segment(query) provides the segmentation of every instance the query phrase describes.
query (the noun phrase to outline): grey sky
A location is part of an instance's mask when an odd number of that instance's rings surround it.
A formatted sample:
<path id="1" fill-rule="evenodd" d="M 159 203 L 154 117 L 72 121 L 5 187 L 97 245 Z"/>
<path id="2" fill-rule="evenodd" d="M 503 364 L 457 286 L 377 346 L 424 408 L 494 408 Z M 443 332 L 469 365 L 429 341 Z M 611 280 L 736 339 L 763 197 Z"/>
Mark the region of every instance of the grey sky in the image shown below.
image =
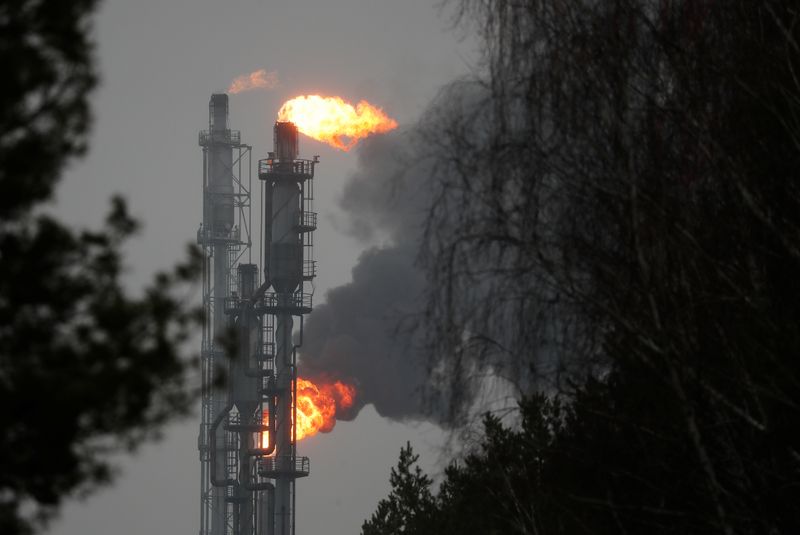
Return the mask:
<path id="1" fill-rule="evenodd" d="M 146 225 L 142 234 L 129 249 L 131 288 L 138 287 L 154 270 L 167 267 L 182 255 L 184 244 L 192 239 L 201 219 L 201 156 L 196 131 L 207 127 L 207 104 L 211 92 L 224 90 L 233 77 L 261 68 L 277 71 L 280 84 L 275 90 L 231 96 L 231 124 L 254 149 L 254 160 L 270 151 L 272 121 L 285 98 L 304 93 L 332 94 L 355 101 L 363 98 L 382 107 L 402 124 L 414 121 L 442 84 L 467 71 L 471 49 L 451 31 L 431 0 L 294 0 L 290 2 L 183 0 L 105 0 L 97 20 L 98 59 L 104 82 L 94 97 L 95 122 L 90 155 L 69 170 L 58 193 L 57 211 L 71 223 L 99 225 L 111 194 L 121 192 Z M 361 522 L 388 491 L 388 472 L 405 440 L 410 440 L 431 464 L 442 434 L 432 425 L 409 425 L 383 420 L 368 406 L 354 422 L 340 422 L 331 434 L 315 436 L 300 443 L 300 453 L 311 457 L 311 477 L 297 483 L 297 533 L 337 535 L 358 532 Z M 81 502 L 70 503 L 49 531 L 50 535 L 196 533 L 199 526 L 199 465 L 196 440 L 198 423 L 195 418 L 171 426 L 162 442 L 145 447 L 135 458 L 122 460 L 123 472 L 115 485 Z M 302 156 L 320 155 L 322 161 L 315 184 L 316 208 L 321 213 L 315 253 L 320 263 L 316 300 L 321 303 L 327 289 L 348 282 L 359 253 L 368 245 L 346 236 L 336 225 L 339 199 L 356 164 L 356 154 L 341 153 L 304 137 L 300 140 Z"/>

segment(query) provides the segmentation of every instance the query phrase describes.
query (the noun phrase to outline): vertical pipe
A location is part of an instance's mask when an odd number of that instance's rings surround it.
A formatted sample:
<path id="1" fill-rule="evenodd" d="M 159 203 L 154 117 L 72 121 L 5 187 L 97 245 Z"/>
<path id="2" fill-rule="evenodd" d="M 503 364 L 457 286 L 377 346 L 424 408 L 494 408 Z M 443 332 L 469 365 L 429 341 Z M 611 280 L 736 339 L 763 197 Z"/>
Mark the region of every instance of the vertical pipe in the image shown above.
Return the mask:
<path id="1" fill-rule="evenodd" d="M 253 522 L 252 493 L 248 488 L 251 484 L 250 464 L 248 451 L 254 447 L 252 432 L 246 431 L 240 432 L 239 467 L 239 477 L 238 496 L 240 500 L 237 505 L 239 512 L 238 531 L 238 535 L 253 535 Z"/>
<path id="2" fill-rule="evenodd" d="M 226 326 L 224 307 L 225 300 L 228 296 L 228 248 L 226 244 L 218 242 L 213 245 L 214 266 L 213 331 L 215 337 L 219 337 L 224 333 Z M 212 509 L 212 535 L 225 535 L 227 520 L 227 514 L 226 493 L 224 488 L 215 488 Z M 215 438 L 215 450 L 210 453 L 216 457 L 214 478 L 221 481 L 227 479 L 227 459 L 226 440 L 224 426 L 219 426 L 214 430 Z M 215 339 L 213 343 L 214 351 L 212 374 L 212 384 L 217 383 L 216 378 L 223 368 L 224 353 Z M 226 402 L 223 389 L 216 388 L 213 393 L 212 413 L 215 417 L 224 409 Z"/>
<path id="3" fill-rule="evenodd" d="M 291 337 L 293 322 L 292 314 L 280 313 L 276 320 L 276 367 L 275 371 L 278 390 L 280 394 L 277 401 L 276 435 L 276 460 L 279 464 L 279 469 L 286 472 L 286 476 L 277 479 L 275 493 L 275 535 L 289 535 L 290 531 L 292 507 L 291 503 L 289 471 L 293 469 L 292 413 L 293 377 L 293 369 L 291 365 L 291 352 L 292 342 Z M 278 296 L 280 307 L 286 307 L 291 301 L 291 294 L 282 294 Z"/>
<path id="4" fill-rule="evenodd" d="M 271 284 L 270 268 L 271 256 L 272 226 L 272 222 L 273 212 L 272 208 L 273 190 L 272 184 L 267 184 L 265 189 L 264 206 L 264 222 L 263 251 L 263 260 L 264 280 L 266 284 Z"/>
<path id="5" fill-rule="evenodd" d="M 234 222 L 232 161 L 233 155 L 227 122 L 228 114 L 228 97 L 223 94 L 214 94 L 209 105 L 209 134 L 211 141 L 208 165 L 208 182 L 207 191 L 210 201 L 210 225 L 207 229 L 213 238 L 213 324 L 212 331 L 215 338 L 221 336 L 227 328 L 227 320 L 225 314 L 225 301 L 229 297 L 230 245 L 229 237 Z M 227 512 L 226 493 L 224 488 L 216 488 L 214 492 L 212 507 L 212 535 L 225 535 L 227 523 Z M 216 448 L 210 453 L 216 457 L 214 478 L 221 481 L 227 479 L 227 462 L 225 433 L 224 426 L 218 426 L 214 432 Z M 213 339 L 213 365 L 212 374 L 215 379 L 220 370 L 225 369 L 223 348 Z M 212 411 L 214 417 L 220 414 L 227 402 L 223 390 L 218 388 L 213 393 Z"/>

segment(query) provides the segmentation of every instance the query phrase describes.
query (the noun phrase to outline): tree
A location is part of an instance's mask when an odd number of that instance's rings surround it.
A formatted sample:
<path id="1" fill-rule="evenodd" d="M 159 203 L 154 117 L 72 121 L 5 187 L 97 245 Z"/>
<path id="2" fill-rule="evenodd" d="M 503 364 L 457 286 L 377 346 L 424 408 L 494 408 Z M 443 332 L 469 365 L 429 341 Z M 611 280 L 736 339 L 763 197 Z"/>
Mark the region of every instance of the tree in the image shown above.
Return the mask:
<path id="1" fill-rule="evenodd" d="M 561 462 L 582 463 L 581 457 L 573 457 L 574 450 L 567 449 L 570 441 L 567 421 L 575 421 L 577 414 L 558 400 L 539 395 L 520 401 L 521 423 L 516 429 L 508 428 L 495 416 L 488 414 L 483 419 L 484 435 L 472 452 L 446 468 L 438 493 L 420 500 L 407 496 L 413 487 L 403 483 L 405 479 L 393 477 L 390 497 L 379 504 L 378 510 L 362 529 L 363 534 L 415 533 L 421 535 L 478 533 L 497 534 L 542 533 L 619 533 L 613 530 L 606 530 L 600 514 L 588 519 L 586 512 L 573 507 L 573 497 L 586 491 L 586 484 L 591 485 L 591 477 L 569 478 L 569 465 Z M 398 501 L 398 496 L 403 496 L 403 518 L 421 518 L 410 531 L 404 523 L 380 522 L 382 513 Z M 417 470 L 414 479 L 425 481 L 426 491 L 431 480 Z M 403 449 L 399 466 L 407 462 L 407 451 Z M 424 516 L 419 506 L 424 503 Z"/>
<path id="2" fill-rule="evenodd" d="M 90 17 L 97 4 L 97 0 L 80 0 L 60 3 L 41 0 L 7 0 L 0 5 L 0 27 L 2 31 L 0 54 L 4 68 L 4 82 L 0 88 L 0 127 L 0 189 L 3 193 L 0 203 L 0 221 L 5 222 L 24 217 L 35 204 L 49 198 L 62 168 L 69 159 L 85 152 L 90 120 L 89 93 L 97 81 L 92 55 L 93 45 L 89 39 Z"/>
<path id="3" fill-rule="evenodd" d="M 385 535 L 402 533 L 412 535 L 421 535 L 425 533 L 433 533 L 434 521 L 433 511 L 435 506 L 430 488 L 433 481 L 416 465 L 420 455 L 414 454 L 409 442 L 401 450 L 398 465 L 391 470 L 390 481 L 392 489 L 388 497 L 379 502 L 376 512 L 362 526 L 362 535 Z"/>
<path id="4" fill-rule="evenodd" d="M 463 459 L 450 465 L 445 471 L 445 476 L 436 499 L 438 510 L 435 515 L 442 528 L 429 533 L 557 533 L 553 528 L 559 524 L 551 519 L 560 516 L 561 508 L 555 506 L 559 492 L 547 474 L 553 474 L 551 460 L 556 453 L 556 438 L 563 424 L 560 418 L 562 407 L 557 401 L 538 396 L 523 401 L 520 405 L 522 419 L 520 427 L 516 430 L 505 427 L 499 418 L 488 413 L 483 419 L 484 437 L 475 449 Z"/>
<path id="5" fill-rule="evenodd" d="M 800 197 L 797 186 L 800 51 L 795 3 L 783 1 L 640 0 L 487 2 L 459 1 L 460 15 L 478 30 L 485 48 L 485 77 L 446 93 L 425 124 L 428 145 L 438 163 L 424 253 L 434 290 L 426 315 L 432 370 L 443 370 L 455 393 L 485 368 L 517 378 L 521 392 L 562 392 L 582 412 L 607 411 L 607 419 L 581 418 L 566 428 L 582 439 L 573 445 L 598 463 L 604 477 L 588 486 L 571 508 L 576 518 L 605 504 L 627 530 L 694 533 L 791 532 L 797 529 L 798 441 L 791 431 L 800 421 L 799 292 L 795 274 L 800 267 Z M 612 445 L 640 462 L 624 462 L 595 455 Z M 552 461 L 554 470 L 573 473 L 568 464 Z M 673 483 L 684 490 L 687 500 L 665 487 Z M 585 484 L 587 472 L 574 475 Z"/>
<path id="6" fill-rule="evenodd" d="M 4 67 L 4 80 L 0 88 L 0 341 L 0 427 L 0 531 L 11 534 L 32 532 L 56 511 L 62 498 L 76 492 L 87 492 L 112 478 L 111 454 L 131 448 L 154 436 L 167 420 L 187 412 L 194 397 L 186 381 L 192 362 L 181 355 L 181 345 L 190 333 L 195 314 L 181 289 L 197 275 L 197 256 L 191 249 L 187 262 L 159 275 L 141 296 L 130 296 L 122 287 L 122 245 L 139 227 L 120 198 L 114 198 L 103 230 L 72 230 L 36 208 L 50 197 L 65 164 L 85 151 L 90 119 L 89 93 L 96 81 L 90 36 L 91 17 L 97 1 L 52 2 L 44 0 L 12 0 L 0 4 L 0 61 Z"/>
<path id="7" fill-rule="evenodd" d="M 412 531 L 403 523 L 381 522 L 382 518 L 397 518 L 385 514 L 397 498 L 400 485 L 393 477 L 390 497 L 380 503 L 377 511 L 361 530 L 364 535 L 380 533 L 414 533 L 420 535 L 455 535 L 467 533 L 573 535 L 635 533 L 662 534 L 705 534 L 719 529 L 715 515 L 708 515 L 715 502 L 705 486 L 703 471 L 679 420 L 670 414 L 681 410 L 675 403 L 658 403 L 643 395 L 639 384 L 620 384 L 616 377 L 605 381 L 588 380 L 570 400 L 540 394 L 520 401 L 518 425 L 506 426 L 495 415 L 485 415 L 483 437 L 470 452 L 446 468 L 438 493 L 424 500 L 424 510 L 414 499 L 404 498 L 403 518 L 417 518 Z M 798 525 L 793 505 L 797 497 L 793 490 L 765 493 L 752 497 L 769 508 L 760 519 L 749 518 L 749 509 L 730 519 L 736 533 L 793 533 Z"/>

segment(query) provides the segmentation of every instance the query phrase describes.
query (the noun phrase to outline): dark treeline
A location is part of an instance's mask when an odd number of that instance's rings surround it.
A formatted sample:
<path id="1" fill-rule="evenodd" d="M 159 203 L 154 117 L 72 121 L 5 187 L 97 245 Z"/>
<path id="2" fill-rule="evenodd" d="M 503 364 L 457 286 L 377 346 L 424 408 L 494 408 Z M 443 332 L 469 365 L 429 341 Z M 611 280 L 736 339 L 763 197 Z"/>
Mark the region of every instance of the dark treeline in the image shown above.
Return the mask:
<path id="1" fill-rule="evenodd" d="M 551 0 L 497 1 L 465 0 L 456 5 L 461 22 L 481 33 L 486 77 L 461 83 L 483 96 L 478 106 L 447 96 L 426 122 L 431 153 L 438 163 L 422 254 L 431 290 L 425 320 L 431 369 L 448 371 L 435 376 L 453 395 L 449 411 L 456 417 L 469 407 L 456 394 L 471 391 L 472 378 L 488 370 L 518 380 L 521 424 L 511 427 L 488 415 L 484 436 L 470 453 L 449 467 L 437 493 L 407 448 L 392 476 L 393 491 L 364 525 L 362 533 L 693 533 L 797 533 L 800 529 L 800 360 L 800 193 L 796 179 L 800 163 L 800 23 L 796 2 L 735 0 Z"/>

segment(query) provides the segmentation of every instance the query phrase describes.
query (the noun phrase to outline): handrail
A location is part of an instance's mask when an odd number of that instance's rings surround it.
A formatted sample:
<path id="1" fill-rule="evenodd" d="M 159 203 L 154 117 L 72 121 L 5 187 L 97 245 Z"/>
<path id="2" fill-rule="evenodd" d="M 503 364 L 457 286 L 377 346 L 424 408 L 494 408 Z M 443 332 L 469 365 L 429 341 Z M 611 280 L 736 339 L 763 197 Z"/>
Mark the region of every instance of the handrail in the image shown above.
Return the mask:
<path id="1" fill-rule="evenodd" d="M 217 462 L 216 455 L 216 430 L 233 407 L 233 403 L 229 401 L 225 407 L 216 417 L 212 423 L 209 432 L 209 449 L 211 457 L 210 470 L 210 479 L 213 486 L 222 487 L 232 486 L 237 484 L 237 480 L 228 478 L 221 481 L 216 478 L 216 466 Z"/>
<path id="2" fill-rule="evenodd" d="M 310 472 L 310 461 L 308 457 L 295 457 L 294 459 L 289 455 L 280 455 L 282 456 L 265 457 L 259 460 L 260 466 L 260 472 L 268 474 L 295 474 L 308 475 Z"/>
<path id="3" fill-rule="evenodd" d="M 270 158 L 258 160 L 258 172 L 260 177 L 272 174 L 285 174 L 306 175 L 313 178 L 314 170 L 315 160 L 297 159 L 285 162 Z"/>
<path id="4" fill-rule="evenodd" d="M 238 145 L 241 143 L 241 138 L 240 131 L 227 129 L 225 130 L 203 130 L 199 132 L 198 139 L 198 144 L 201 146 L 206 146 L 213 143 L 220 143 Z"/>
<path id="5" fill-rule="evenodd" d="M 306 210 L 298 213 L 298 227 L 304 229 L 308 229 L 315 230 L 317 227 L 317 213 L 315 212 Z"/>
<path id="6" fill-rule="evenodd" d="M 257 305 L 257 306 L 269 308 L 283 308 L 306 309 L 312 308 L 313 294 L 302 292 L 297 292 L 287 295 L 270 292 L 266 292 Z"/>
<path id="7" fill-rule="evenodd" d="M 197 243 L 201 245 L 207 243 L 215 241 L 224 241 L 241 242 L 241 229 L 237 227 L 228 231 L 218 230 L 207 228 L 199 228 L 197 232 Z"/>

